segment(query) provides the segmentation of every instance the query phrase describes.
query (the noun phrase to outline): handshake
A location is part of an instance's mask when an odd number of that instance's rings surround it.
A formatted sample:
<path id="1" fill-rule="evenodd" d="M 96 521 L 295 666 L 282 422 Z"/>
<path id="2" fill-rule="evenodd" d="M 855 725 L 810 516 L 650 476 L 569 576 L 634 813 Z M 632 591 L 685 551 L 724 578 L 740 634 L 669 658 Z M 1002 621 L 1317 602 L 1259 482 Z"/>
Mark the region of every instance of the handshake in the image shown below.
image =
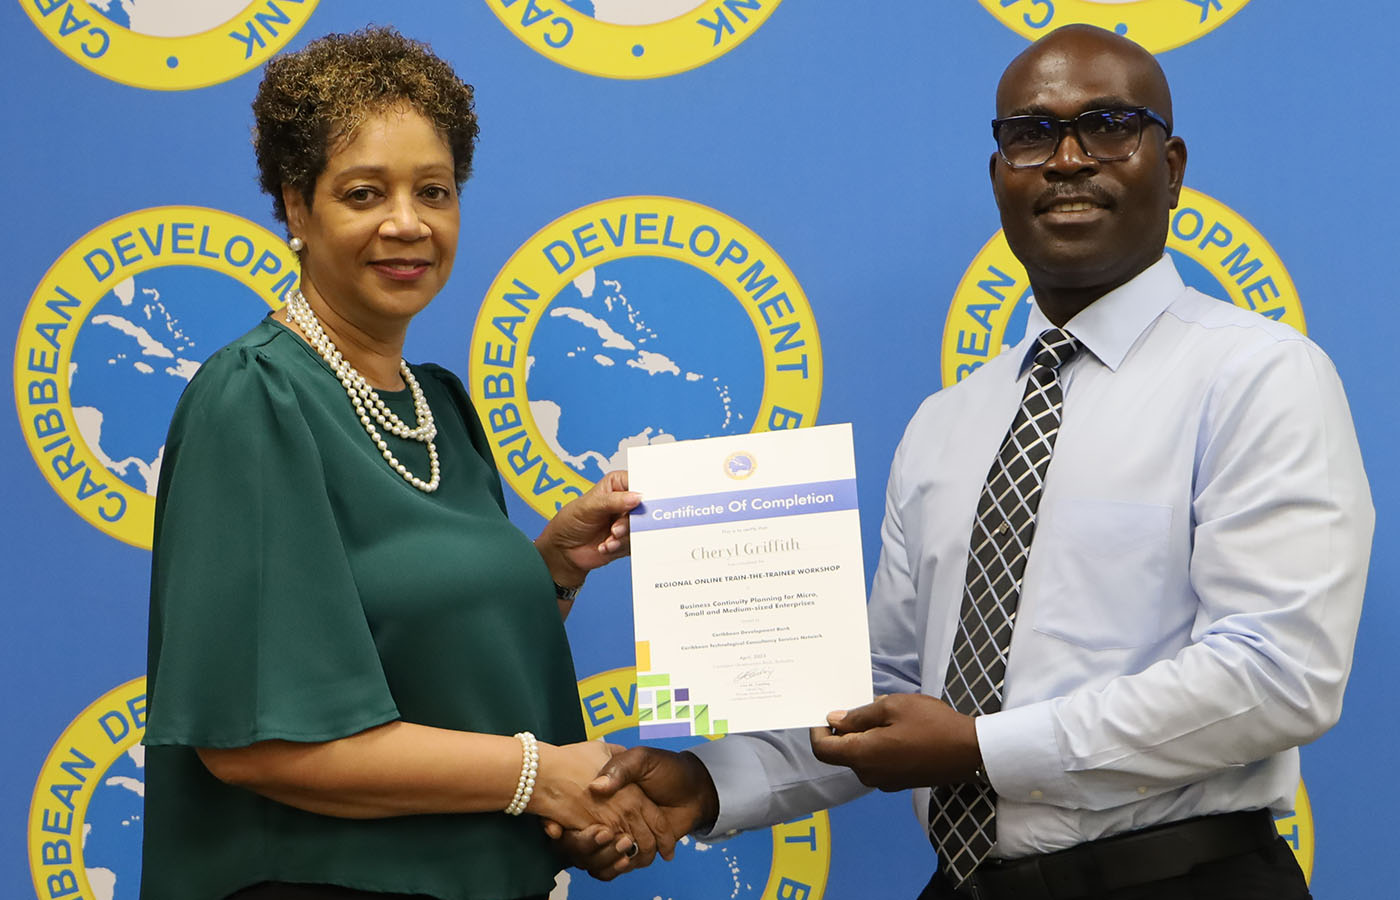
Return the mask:
<path id="1" fill-rule="evenodd" d="M 538 809 L 546 831 L 568 862 L 605 881 L 631 869 L 648 866 L 658 854 L 670 861 L 679 838 L 693 831 L 705 829 L 714 822 L 718 812 L 718 796 L 709 772 L 695 755 L 642 746 L 625 750 L 613 745 L 593 743 L 557 748 L 572 755 L 575 749 L 598 748 L 608 755 L 607 761 L 586 784 L 573 783 L 578 791 L 569 797 L 540 784 L 546 792 Z"/>
<path id="2" fill-rule="evenodd" d="M 711 830 L 719 814 L 719 796 L 711 773 L 696 755 L 646 747 L 626 749 L 593 742 L 558 749 L 565 752 L 589 748 L 592 762 L 581 760 L 568 792 L 574 805 L 565 815 L 554 811 L 554 803 L 535 809 L 567 861 L 604 881 L 629 870 L 649 865 L 657 854 L 671 860 L 677 840 L 690 832 Z M 811 751 L 817 761 L 847 768 L 867 787 L 888 791 L 971 781 L 982 765 L 973 718 L 956 712 L 940 699 L 921 694 L 883 695 L 865 706 L 829 714 L 827 726 L 810 729 Z M 743 822 L 740 827 L 748 828 L 777 822 Z"/>

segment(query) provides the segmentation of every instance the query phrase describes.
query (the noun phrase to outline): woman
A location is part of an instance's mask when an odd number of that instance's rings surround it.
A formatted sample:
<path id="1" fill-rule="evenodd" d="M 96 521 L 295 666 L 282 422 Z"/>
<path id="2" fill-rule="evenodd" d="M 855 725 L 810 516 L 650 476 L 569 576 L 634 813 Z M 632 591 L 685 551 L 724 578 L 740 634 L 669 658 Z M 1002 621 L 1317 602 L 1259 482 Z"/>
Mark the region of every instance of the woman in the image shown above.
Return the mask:
<path id="1" fill-rule="evenodd" d="M 533 544 L 509 524 L 487 440 L 459 380 L 436 365 L 409 366 L 400 359 L 407 325 L 439 292 L 452 270 L 459 223 L 458 190 L 468 175 L 477 128 L 471 89 L 424 47 L 383 29 L 324 38 L 270 63 L 254 104 L 259 175 L 301 261 L 302 281 L 280 310 L 210 359 L 191 382 L 173 418 L 158 493 L 151 610 L 143 899 L 422 896 L 453 900 L 544 896 L 559 866 L 533 814 L 576 828 L 600 821 L 622 851 L 655 851 L 646 817 L 657 815 L 637 792 L 623 809 L 598 805 L 583 788 L 610 755 L 604 744 L 584 742 L 573 669 L 561 621 L 587 571 L 626 553 L 626 512 L 638 502 L 617 472 L 560 512 Z"/>

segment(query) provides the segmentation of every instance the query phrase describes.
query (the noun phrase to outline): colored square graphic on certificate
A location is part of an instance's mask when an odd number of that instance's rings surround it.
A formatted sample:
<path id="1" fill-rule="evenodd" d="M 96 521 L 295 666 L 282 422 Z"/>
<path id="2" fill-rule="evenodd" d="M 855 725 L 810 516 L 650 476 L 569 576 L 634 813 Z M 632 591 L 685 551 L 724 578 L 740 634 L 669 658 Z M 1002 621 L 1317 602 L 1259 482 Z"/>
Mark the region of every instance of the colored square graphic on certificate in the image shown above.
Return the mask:
<path id="1" fill-rule="evenodd" d="M 644 501 L 631 515 L 634 620 L 636 624 L 639 732 L 642 738 L 697 736 L 820 725 L 829 710 L 866 704 L 872 697 L 864 580 L 851 431 L 849 424 L 642 446 L 629 451 L 629 481 Z"/>

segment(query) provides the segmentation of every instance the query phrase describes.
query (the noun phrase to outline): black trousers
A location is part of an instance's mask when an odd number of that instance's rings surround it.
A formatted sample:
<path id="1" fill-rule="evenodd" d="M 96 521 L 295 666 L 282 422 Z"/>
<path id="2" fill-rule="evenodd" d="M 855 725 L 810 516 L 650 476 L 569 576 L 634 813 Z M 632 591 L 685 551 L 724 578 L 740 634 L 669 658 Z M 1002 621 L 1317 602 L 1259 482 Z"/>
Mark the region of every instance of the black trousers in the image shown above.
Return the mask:
<path id="1" fill-rule="evenodd" d="M 1083 900 L 1312 900 L 1305 878 L 1288 843 L 1282 837 L 1262 849 L 1199 865 L 1185 876 L 1125 888 L 1097 895 L 1086 896 Z M 939 872 L 920 895 L 919 900 L 969 900 L 969 894 L 956 892 Z"/>
<path id="2" fill-rule="evenodd" d="M 331 885 L 276 883 L 266 882 L 239 890 L 225 900 L 434 900 L 428 895 L 369 892 Z M 544 894 L 533 898 L 521 898 L 521 900 L 549 900 Z"/>

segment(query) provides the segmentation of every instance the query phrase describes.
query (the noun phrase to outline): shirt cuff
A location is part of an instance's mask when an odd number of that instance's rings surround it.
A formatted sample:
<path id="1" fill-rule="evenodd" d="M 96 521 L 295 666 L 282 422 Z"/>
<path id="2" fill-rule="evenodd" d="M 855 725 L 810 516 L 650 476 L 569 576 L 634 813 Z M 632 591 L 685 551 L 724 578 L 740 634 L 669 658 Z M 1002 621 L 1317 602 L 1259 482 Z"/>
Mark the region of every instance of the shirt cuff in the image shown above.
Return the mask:
<path id="1" fill-rule="evenodd" d="M 701 761 L 709 772 L 715 785 L 719 800 L 719 812 L 713 827 L 707 832 L 696 832 L 696 838 L 708 842 L 721 842 L 758 822 L 767 822 L 771 789 L 762 760 L 749 742 L 729 735 L 724 740 L 711 741 L 689 748 Z"/>
<path id="2" fill-rule="evenodd" d="M 1073 791 L 1073 784 L 1058 746 L 1051 701 L 1045 701 L 977 717 L 974 722 L 983 763 L 983 771 L 997 795 L 1018 802 L 1063 804 Z"/>

